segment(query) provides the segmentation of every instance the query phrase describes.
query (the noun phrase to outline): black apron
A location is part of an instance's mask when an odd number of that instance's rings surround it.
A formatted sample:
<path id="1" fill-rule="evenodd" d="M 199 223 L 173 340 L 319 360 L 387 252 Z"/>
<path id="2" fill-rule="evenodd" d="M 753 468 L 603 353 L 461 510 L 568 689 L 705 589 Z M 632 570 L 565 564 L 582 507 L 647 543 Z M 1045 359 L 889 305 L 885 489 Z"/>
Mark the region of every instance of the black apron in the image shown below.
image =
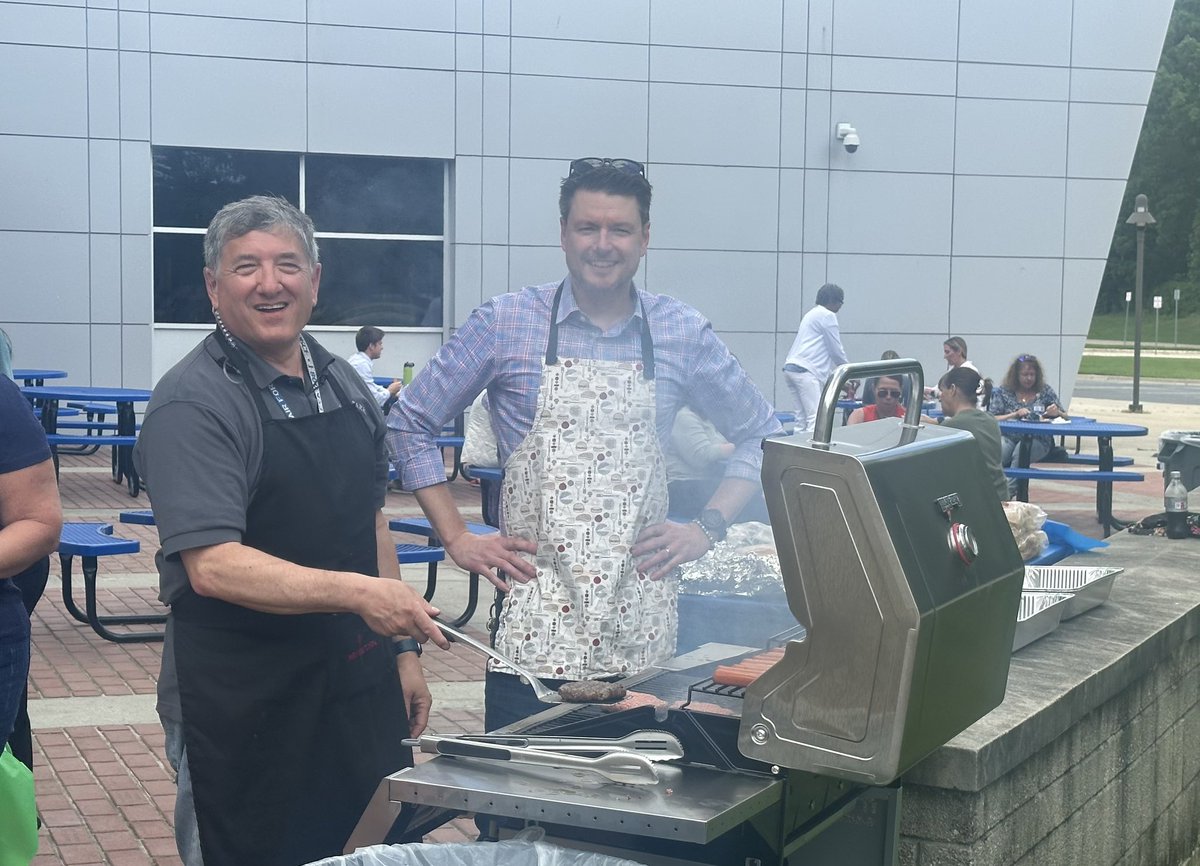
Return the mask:
<path id="1" fill-rule="evenodd" d="M 411 752 L 400 743 L 408 733 L 407 714 L 390 641 L 372 632 L 357 614 L 273 615 L 198 595 L 189 589 L 173 606 L 175 650 L 187 753 L 193 784 L 201 847 L 206 866 L 296 866 L 340 853 L 382 778 L 412 763 Z M 279 558 L 308 567 L 377 574 L 374 446 L 365 424 L 333 376 L 326 377 L 341 406 L 327 412 L 284 420 L 271 419 L 243 356 L 233 349 L 229 357 L 239 366 L 263 422 L 263 465 L 258 487 L 249 506 L 243 543 Z"/>

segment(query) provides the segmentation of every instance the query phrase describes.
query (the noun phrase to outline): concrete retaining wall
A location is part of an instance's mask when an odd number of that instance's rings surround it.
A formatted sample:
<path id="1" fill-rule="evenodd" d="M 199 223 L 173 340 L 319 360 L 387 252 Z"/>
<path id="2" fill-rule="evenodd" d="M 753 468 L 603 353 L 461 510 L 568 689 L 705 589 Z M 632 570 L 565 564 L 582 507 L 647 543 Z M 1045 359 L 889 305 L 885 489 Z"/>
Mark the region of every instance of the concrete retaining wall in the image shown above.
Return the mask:
<path id="1" fill-rule="evenodd" d="M 1015 656 L 1004 704 L 906 775 L 901 823 L 901 863 L 940 866 L 1031 864 L 1182 864 L 1197 851 L 1200 831 L 1200 543 L 1120 536 L 1105 554 L 1065 562 L 1126 566 L 1107 605 L 1077 617 Z"/>

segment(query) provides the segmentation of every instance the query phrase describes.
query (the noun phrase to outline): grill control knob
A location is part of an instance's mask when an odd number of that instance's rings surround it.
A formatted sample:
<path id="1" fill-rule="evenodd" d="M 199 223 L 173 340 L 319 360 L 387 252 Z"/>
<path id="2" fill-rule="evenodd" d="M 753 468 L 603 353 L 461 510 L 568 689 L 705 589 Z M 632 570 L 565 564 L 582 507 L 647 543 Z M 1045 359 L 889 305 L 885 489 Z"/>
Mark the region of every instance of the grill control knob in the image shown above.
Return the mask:
<path id="1" fill-rule="evenodd" d="M 979 554 L 978 544 L 975 535 L 968 525 L 961 523 L 953 522 L 948 531 L 948 543 L 951 550 L 967 565 L 972 564 Z"/>

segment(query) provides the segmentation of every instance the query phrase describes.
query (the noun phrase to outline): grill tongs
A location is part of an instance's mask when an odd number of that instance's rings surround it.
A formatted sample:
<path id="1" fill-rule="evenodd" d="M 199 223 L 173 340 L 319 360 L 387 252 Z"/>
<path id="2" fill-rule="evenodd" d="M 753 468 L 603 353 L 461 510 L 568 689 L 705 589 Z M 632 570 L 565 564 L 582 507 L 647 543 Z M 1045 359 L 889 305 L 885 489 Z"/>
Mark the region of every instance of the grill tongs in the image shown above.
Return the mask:
<path id="1" fill-rule="evenodd" d="M 553 752 L 568 753 L 600 754 L 622 751 L 640 754 L 652 762 L 677 760 L 684 757 L 684 750 L 677 736 L 666 731 L 650 730 L 637 730 L 625 736 L 613 738 L 591 737 L 562 737 L 538 735 L 518 735 L 500 734 L 462 735 L 460 739 L 510 747 L 521 747 Z"/>
<path id="2" fill-rule="evenodd" d="M 556 690 L 552 689 L 530 671 L 497 651 L 484 642 L 475 639 L 466 633 L 444 623 L 434 618 L 435 623 L 451 642 L 460 642 L 497 661 L 514 671 L 530 685 L 539 701 L 549 704 L 564 703 L 563 697 Z M 615 703 L 611 701 L 599 701 L 594 703 Z"/>
<path id="3" fill-rule="evenodd" d="M 506 761 L 563 770 L 587 770 L 615 782 L 638 785 L 650 785 L 659 782 L 656 768 L 645 755 L 621 747 L 595 758 L 537 749 L 499 745 L 471 740 L 426 735 L 416 740 L 405 740 L 404 744 L 419 747 L 422 752 L 464 758 Z"/>

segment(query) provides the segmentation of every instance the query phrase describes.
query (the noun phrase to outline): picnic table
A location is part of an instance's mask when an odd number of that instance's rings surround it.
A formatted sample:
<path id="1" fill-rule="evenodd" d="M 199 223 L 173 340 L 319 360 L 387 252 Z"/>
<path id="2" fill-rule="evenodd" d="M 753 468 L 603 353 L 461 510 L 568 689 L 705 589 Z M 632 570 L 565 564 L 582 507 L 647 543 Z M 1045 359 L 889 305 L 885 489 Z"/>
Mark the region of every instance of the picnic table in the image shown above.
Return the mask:
<path id="1" fill-rule="evenodd" d="M 116 482 L 126 481 L 131 496 L 137 496 L 140 491 L 140 480 L 133 465 L 132 452 L 136 439 L 137 427 L 134 403 L 149 401 L 152 391 L 141 389 L 59 385 L 26 387 L 21 390 L 29 398 L 41 403 L 41 422 L 51 446 L 57 473 L 58 467 L 58 446 L 78 444 L 87 445 L 103 444 L 114 448 L 113 477 Z M 102 402 L 116 404 L 116 430 L 114 436 L 86 437 L 60 433 L 58 429 L 59 401 Z"/>
<path id="2" fill-rule="evenodd" d="M 1115 470 L 1112 440 L 1116 437 L 1139 437 L 1148 435 L 1148 428 L 1138 425 L 1098 422 L 1090 420 L 1071 419 L 1064 423 L 1036 422 L 1012 420 L 999 421 L 1000 430 L 1006 435 L 1019 438 L 1016 466 L 1005 470 L 1006 475 L 1017 480 L 1017 499 L 1028 502 L 1028 484 L 1030 479 L 1082 480 L 1097 483 L 1097 516 L 1106 537 L 1115 529 L 1122 529 L 1126 525 L 1112 516 L 1112 485 L 1114 481 L 1144 480 L 1141 473 Z M 1059 468 L 1048 466 L 1030 467 L 1030 457 L 1032 438 L 1038 436 L 1070 436 L 1096 439 L 1098 446 L 1097 469 Z"/>
<path id="3" fill-rule="evenodd" d="M 30 368 L 14 368 L 12 372 L 14 380 L 21 380 L 25 386 L 42 386 L 47 379 L 60 379 L 68 377 L 68 373 L 62 370 Z"/>

